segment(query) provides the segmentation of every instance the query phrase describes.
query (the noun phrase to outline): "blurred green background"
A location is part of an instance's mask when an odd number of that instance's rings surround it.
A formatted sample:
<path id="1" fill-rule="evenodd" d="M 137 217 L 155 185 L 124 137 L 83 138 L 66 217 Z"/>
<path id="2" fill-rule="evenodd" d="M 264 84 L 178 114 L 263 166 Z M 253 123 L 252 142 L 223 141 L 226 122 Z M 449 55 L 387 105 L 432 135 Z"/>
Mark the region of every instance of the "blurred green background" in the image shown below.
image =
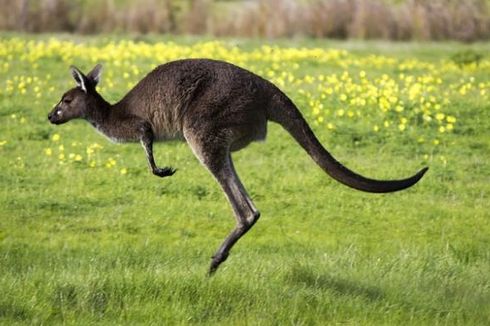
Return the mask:
<path id="1" fill-rule="evenodd" d="M 404 0 L 397 1 L 379 0 L 307 0 L 299 1 L 287 0 L 239 1 L 209 0 L 181 1 L 171 0 L 143 0 L 139 1 L 117 0 L 38 0 L 0 0 L 0 7 L 4 8 L 0 13 L 0 29 L 31 32 L 72 32 L 89 34 L 102 32 L 109 33 L 162 33 L 225 36 L 260 37 L 276 38 L 281 37 L 297 37 L 408 40 L 459 40 L 464 41 L 487 40 L 490 36 L 490 16 L 488 0 Z"/>

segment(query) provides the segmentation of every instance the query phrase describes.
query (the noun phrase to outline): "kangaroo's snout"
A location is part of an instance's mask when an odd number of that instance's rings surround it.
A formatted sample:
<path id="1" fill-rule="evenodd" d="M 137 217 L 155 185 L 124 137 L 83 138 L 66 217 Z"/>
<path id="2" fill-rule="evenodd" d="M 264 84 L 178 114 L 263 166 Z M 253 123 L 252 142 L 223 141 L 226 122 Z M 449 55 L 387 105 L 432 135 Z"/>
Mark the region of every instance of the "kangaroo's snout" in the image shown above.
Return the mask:
<path id="1" fill-rule="evenodd" d="M 56 106 L 48 115 L 48 120 L 53 124 L 60 124 L 62 123 L 61 116 L 62 118 L 62 113 L 60 109 Z"/>

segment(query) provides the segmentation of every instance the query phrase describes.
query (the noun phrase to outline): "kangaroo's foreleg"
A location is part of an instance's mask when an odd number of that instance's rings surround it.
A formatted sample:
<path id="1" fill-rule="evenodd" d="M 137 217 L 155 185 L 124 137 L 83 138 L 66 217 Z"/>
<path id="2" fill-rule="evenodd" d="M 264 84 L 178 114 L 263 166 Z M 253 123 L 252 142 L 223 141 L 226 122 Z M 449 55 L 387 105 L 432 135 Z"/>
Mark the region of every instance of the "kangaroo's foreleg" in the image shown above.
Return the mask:
<path id="1" fill-rule="evenodd" d="M 150 126 L 143 126 L 142 129 L 142 135 L 140 141 L 145 151 L 149 167 L 152 173 L 157 176 L 162 177 L 170 176 L 174 174 L 176 170 L 170 167 L 166 167 L 162 168 L 156 166 L 153 154 L 153 144 L 154 136 Z"/>

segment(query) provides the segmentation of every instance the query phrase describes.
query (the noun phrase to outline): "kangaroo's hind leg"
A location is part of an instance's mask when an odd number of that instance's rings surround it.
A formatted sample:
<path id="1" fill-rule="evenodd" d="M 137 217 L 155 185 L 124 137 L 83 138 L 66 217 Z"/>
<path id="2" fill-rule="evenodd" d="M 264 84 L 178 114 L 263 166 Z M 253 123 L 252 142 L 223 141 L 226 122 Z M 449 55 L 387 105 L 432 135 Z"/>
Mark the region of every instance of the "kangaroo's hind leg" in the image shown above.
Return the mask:
<path id="1" fill-rule="evenodd" d="M 234 169 L 230 154 L 228 155 L 224 167 L 214 175 L 222 187 L 231 205 L 235 215 L 237 223 L 235 227 L 218 249 L 213 256 L 212 259 L 209 273 L 212 274 L 216 271 L 220 264 L 226 260 L 233 245 L 253 226 L 260 216 L 260 212 L 255 207 L 251 199 L 246 192 Z"/>
<path id="2" fill-rule="evenodd" d="M 194 153 L 213 175 L 221 186 L 233 210 L 236 220 L 236 226 L 227 237 L 212 257 L 209 273 L 211 275 L 216 271 L 220 264 L 226 260 L 233 245 L 252 227 L 259 217 L 260 213 L 255 207 L 251 199 L 245 190 L 235 171 L 231 158 L 229 149 L 225 146 L 219 146 L 215 143 L 201 142 L 190 135 L 185 136 Z"/>

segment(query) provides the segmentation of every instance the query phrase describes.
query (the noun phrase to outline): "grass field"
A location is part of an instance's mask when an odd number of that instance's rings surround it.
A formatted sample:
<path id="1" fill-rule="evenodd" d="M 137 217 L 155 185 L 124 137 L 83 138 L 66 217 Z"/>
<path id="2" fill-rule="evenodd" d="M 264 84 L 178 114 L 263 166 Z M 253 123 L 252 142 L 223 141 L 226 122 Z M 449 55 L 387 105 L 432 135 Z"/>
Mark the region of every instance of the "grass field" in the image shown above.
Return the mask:
<path id="1" fill-rule="evenodd" d="M 489 53 L 490 44 L 461 45 L 453 43 L 428 44 L 309 41 L 279 41 L 276 46 L 258 41 L 149 38 L 133 42 L 119 37 L 81 38 L 3 35 L 0 45 L 0 324 L 143 324 L 300 325 L 325 324 L 378 325 L 490 325 L 490 100 L 490 58 L 475 59 L 479 53 Z M 324 145 L 342 162 L 359 173 L 376 178 L 403 178 L 428 165 L 431 169 L 418 185 L 404 192 L 382 195 L 366 194 L 346 188 L 324 174 L 282 128 L 271 123 L 266 143 L 257 143 L 234 155 L 238 172 L 262 213 L 260 221 L 235 247 L 213 279 L 206 276 L 211 256 L 235 223 L 227 202 L 211 175 L 200 166 L 185 143 L 176 142 L 156 144 L 156 162 L 178 168 L 176 175 L 161 180 L 147 171 L 143 150 L 136 144 L 111 144 L 81 120 L 57 127 L 48 124 L 47 113 L 74 84 L 67 67 L 73 63 L 86 72 L 98 61 L 105 65 L 99 92 L 114 103 L 156 64 L 183 57 L 209 57 L 227 60 L 248 68 L 275 82 L 296 102 Z"/>

